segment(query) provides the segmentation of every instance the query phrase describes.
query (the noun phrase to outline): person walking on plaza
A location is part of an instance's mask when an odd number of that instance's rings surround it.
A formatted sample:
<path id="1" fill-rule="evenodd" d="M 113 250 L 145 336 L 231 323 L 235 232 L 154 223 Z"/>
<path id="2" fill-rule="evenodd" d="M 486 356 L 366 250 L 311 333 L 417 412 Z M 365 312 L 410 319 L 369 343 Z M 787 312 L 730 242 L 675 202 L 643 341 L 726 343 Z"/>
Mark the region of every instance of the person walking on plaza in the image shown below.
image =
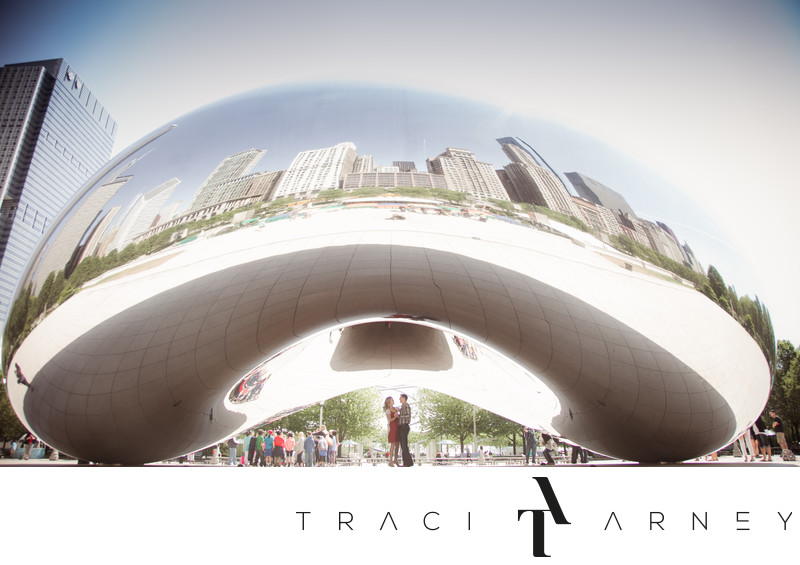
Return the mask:
<path id="1" fill-rule="evenodd" d="M 525 464 L 528 465 L 530 460 L 532 460 L 534 465 L 536 464 L 536 455 L 537 443 L 536 436 L 532 428 L 529 427 L 525 427 L 523 433 L 523 445 L 525 456 Z"/>
<path id="2" fill-rule="evenodd" d="M 382 407 L 387 420 L 388 426 L 388 441 L 390 445 L 388 463 L 390 467 L 399 466 L 398 457 L 398 452 L 399 448 L 397 427 L 398 429 L 398 412 L 394 405 L 394 401 L 392 397 L 386 397 Z"/>
<path id="3" fill-rule="evenodd" d="M 304 445 L 305 467 L 313 467 L 315 462 L 316 442 L 314 437 L 310 431 L 309 431 L 304 441 Z"/>
<path id="4" fill-rule="evenodd" d="M 413 460 L 408 445 L 408 436 L 410 431 L 411 411 L 408 401 L 408 396 L 404 393 L 400 395 L 401 407 L 398 416 L 398 438 L 402 455 L 403 467 L 413 467 Z"/>

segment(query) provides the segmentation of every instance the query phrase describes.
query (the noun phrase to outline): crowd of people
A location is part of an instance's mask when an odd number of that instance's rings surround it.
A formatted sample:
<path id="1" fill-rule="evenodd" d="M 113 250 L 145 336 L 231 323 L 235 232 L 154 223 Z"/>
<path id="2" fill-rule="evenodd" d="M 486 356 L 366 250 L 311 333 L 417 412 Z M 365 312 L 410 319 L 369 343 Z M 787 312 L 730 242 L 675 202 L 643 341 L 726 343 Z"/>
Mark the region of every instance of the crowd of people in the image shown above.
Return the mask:
<path id="1" fill-rule="evenodd" d="M 792 461 L 796 459 L 794 453 L 789 447 L 786 441 L 783 422 L 781 418 L 774 410 L 770 410 L 769 414 L 772 419 L 772 429 L 768 430 L 767 426 L 760 415 L 754 423 L 737 438 L 736 445 L 745 462 L 755 462 L 757 458 L 764 462 L 771 462 L 773 457 L 771 441 L 771 436 L 775 436 L 781 451 L 781 456 L 784 461 Z"/>
<path id="2" fill-rule="evenodd" d="M 229 450 L 228 465 L 237 466 L 280 467 L 299 467 L 330 466 L 335 465 L 339 444 L 336 430 L 329 431 L 324 424 L 314 431 L 300 432 L 296 435 L 292 432 L 284 429 L 266 430 L 261 429 L 248 431 L 242 440 L 235 436 L 228 439 L 226 443 Z M 239 456 L 237 447 L 243 444 L 243 452 Z"/>

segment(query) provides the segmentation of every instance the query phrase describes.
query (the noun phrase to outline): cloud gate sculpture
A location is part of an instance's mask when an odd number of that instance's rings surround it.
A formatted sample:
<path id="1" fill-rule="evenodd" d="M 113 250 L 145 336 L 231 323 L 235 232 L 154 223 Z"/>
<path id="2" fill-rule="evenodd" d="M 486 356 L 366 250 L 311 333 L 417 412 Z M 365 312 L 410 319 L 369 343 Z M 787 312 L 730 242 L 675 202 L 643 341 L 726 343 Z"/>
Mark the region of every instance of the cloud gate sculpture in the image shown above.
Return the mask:
<path id="1" fill-rule="evenodd" d="M 733 318 L 684 279 L 607 245 L 616 234 L 645 238 L 645 223 L 626 211 L 569 196 L 564 180 L 529 143 L 539 123 L 466 101 L 399 90 L 331 87 L 272 90 L 245 95 L 189 114 L 125 151 L 99 172 L 52 227 L 29 266 L 3 336 L 9 399 L 23 422 L 46 443 L 80 459 L 109 463 L 137 464 L 168 459 L 214 444 L 236 433 L 339 394 L 367 386 L 421 386 L 452 395 L 524 424 L 547 430 L 597 452 L 632 461 L 682 461 L 725 446 L 761 412 L 769 393 L 770 369 L 758 345 Z M 594 221 L 587 232 L 569 227 L 559 220 L 573 216 Z"/>

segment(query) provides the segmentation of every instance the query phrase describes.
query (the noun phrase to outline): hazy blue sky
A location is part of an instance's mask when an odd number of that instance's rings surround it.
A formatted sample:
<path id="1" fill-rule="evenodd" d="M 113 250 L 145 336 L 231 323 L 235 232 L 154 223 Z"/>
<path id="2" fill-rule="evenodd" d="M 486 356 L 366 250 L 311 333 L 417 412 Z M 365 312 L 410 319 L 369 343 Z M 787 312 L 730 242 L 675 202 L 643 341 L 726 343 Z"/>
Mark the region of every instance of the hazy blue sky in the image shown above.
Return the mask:
<path id="1" fill-rule="evenodd" d="M 713 262 L 740 293 L 758 294 L 771 310 L 777 336 L 800 344 L 800 309 L 794 296 L 800 276 L 800 231 L 795 220 L 800 202 L 794 167 L 800 146 L 800 14 L 796 2 L 723 0 L 625 1 L 407 1 L 403 3 L 245 0 L 106 3 L 49 0 L 21 3 L 0 12 L 0 63 L 65 57 L 119 122 L 118 150 L 189 110 L 250 89 L 296 82 L 345 81 L 401 85 L 481 100 L 509 110 L 558 122 L 607 144 L 661 176 L 715 218 L 712 224 L 679 225 L 680 218 L 661 217 L 642 200 L 633 206 L 642 217 L 665 220 L 695 247 L 705 264 Z M 598 179 L 623 194 L 648 181 L 636 170 L 625 180 Z M 563 142 L 588 162 L 596 148 L 590 141 Z M 742 257 L 725 251 L 735 247 Z M 562 163 L 560 154 L 547 159 Z"/>

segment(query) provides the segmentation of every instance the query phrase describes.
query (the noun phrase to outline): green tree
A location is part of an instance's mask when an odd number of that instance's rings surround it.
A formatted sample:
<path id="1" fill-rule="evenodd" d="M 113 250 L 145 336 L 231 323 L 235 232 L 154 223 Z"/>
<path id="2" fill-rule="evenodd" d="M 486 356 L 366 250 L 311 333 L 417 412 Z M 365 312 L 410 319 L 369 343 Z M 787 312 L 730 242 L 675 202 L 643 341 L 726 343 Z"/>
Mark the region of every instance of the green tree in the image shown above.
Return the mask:
<path id="1" fill-rule="evenodd" d="M 463 452 L 465 442 L 473 437 L 473 432 L 476 427 L 479 433 L 485 431 L 488 412 L 482 409 L 475 408 L 470 404 L 463 401 L 441 393 L 427 389 L 420 389 L 416 396 L 416 403 L 420 424 L 427 433 L 428 437 L 435 438 L 441 437 L 457 439 Z M 473 426 L 473 417 L 475 422 Z"/>
<path id="2" fill-rule="evenodd" d="M 468 198 L 467 194 L 463 192 L 446 189 L 432 189 L 431 194 L 435 197 L 439 199 L 446 200 L 450 202 L 455 204 L 459 204 Z"/>
<path id="3" fill-rule="evenodd" d="M 338 441 L 342 442 L 346 439 L 360 439 L 372 437 L 378 428 L 378 423 L 382 415 L 380 395 L 377 388 L 366 388 L 344 394 L 324 401 L 323 408 L 323 422 L 328 430 L 336 430 Z M 283 428 L 294 431 L 307 431 L 315 429 L 320 425 L 319 418 L 320 404 L 315 404 L 295 413 L 272 422 L 271 426 Z"/>
<path id="4" fill-rule="evenodd" d="M 800 354 L 798 354 L 793 361 L 782 383 L 783 392 L 785 399 L 785 406 L 782 413 L 786 427 L 789 432 L 789 441 L 795 442 L 800 441 Z"/>
<path id="5" fill-rule="evenodd" d="M 270 201 L 266 207 L 267 210 L 270 211 L 282 208 L 287 206 L 295 201 L 295 199 L 291 197 L 283 197 Z"/>
<path id="6" fill-rule="evenodd" d="M 319 192 L 316 197 L 318 199 L 322 199 L 327 202 L 333 200 L 341 198 L 345 195 L 345 191 L 342 189 L 327 189 Z"/>
<path id="7" fill-rule="evenodd" d="M 354 197 L 369 197 L 381 195 L 385 193 L 386 189 L 378 187 L 363 187 L 355 189 L 350 193 Z"/>
<path id="8" fill-rule="evenodd" d="M 510 201 L 493 198 L 489 198 L 488 201 L 498 208 L 505 211 L 510 212 L 514 211 L 514 205 Z"/>
<path id="9" fill-rule="evenodd" d="M 517 423 L 492 412 L 486 411 L 482 422 L 484 432 L 488 434 L 492 439 L 497 440 L 492 444 L 499 449 L 508 445 L 512 445 L 513 453 L 516 454 L 518 441 L 521 448 L 522 440 L 521 425 Z"/>
<path id="10" fill-rule="evenodd" d="M 431 198 L 432 194 L 430 190 L 426 188 L 422 187 L 397 187 L 393 192 L 402 196 L 413 198 Z"/>

